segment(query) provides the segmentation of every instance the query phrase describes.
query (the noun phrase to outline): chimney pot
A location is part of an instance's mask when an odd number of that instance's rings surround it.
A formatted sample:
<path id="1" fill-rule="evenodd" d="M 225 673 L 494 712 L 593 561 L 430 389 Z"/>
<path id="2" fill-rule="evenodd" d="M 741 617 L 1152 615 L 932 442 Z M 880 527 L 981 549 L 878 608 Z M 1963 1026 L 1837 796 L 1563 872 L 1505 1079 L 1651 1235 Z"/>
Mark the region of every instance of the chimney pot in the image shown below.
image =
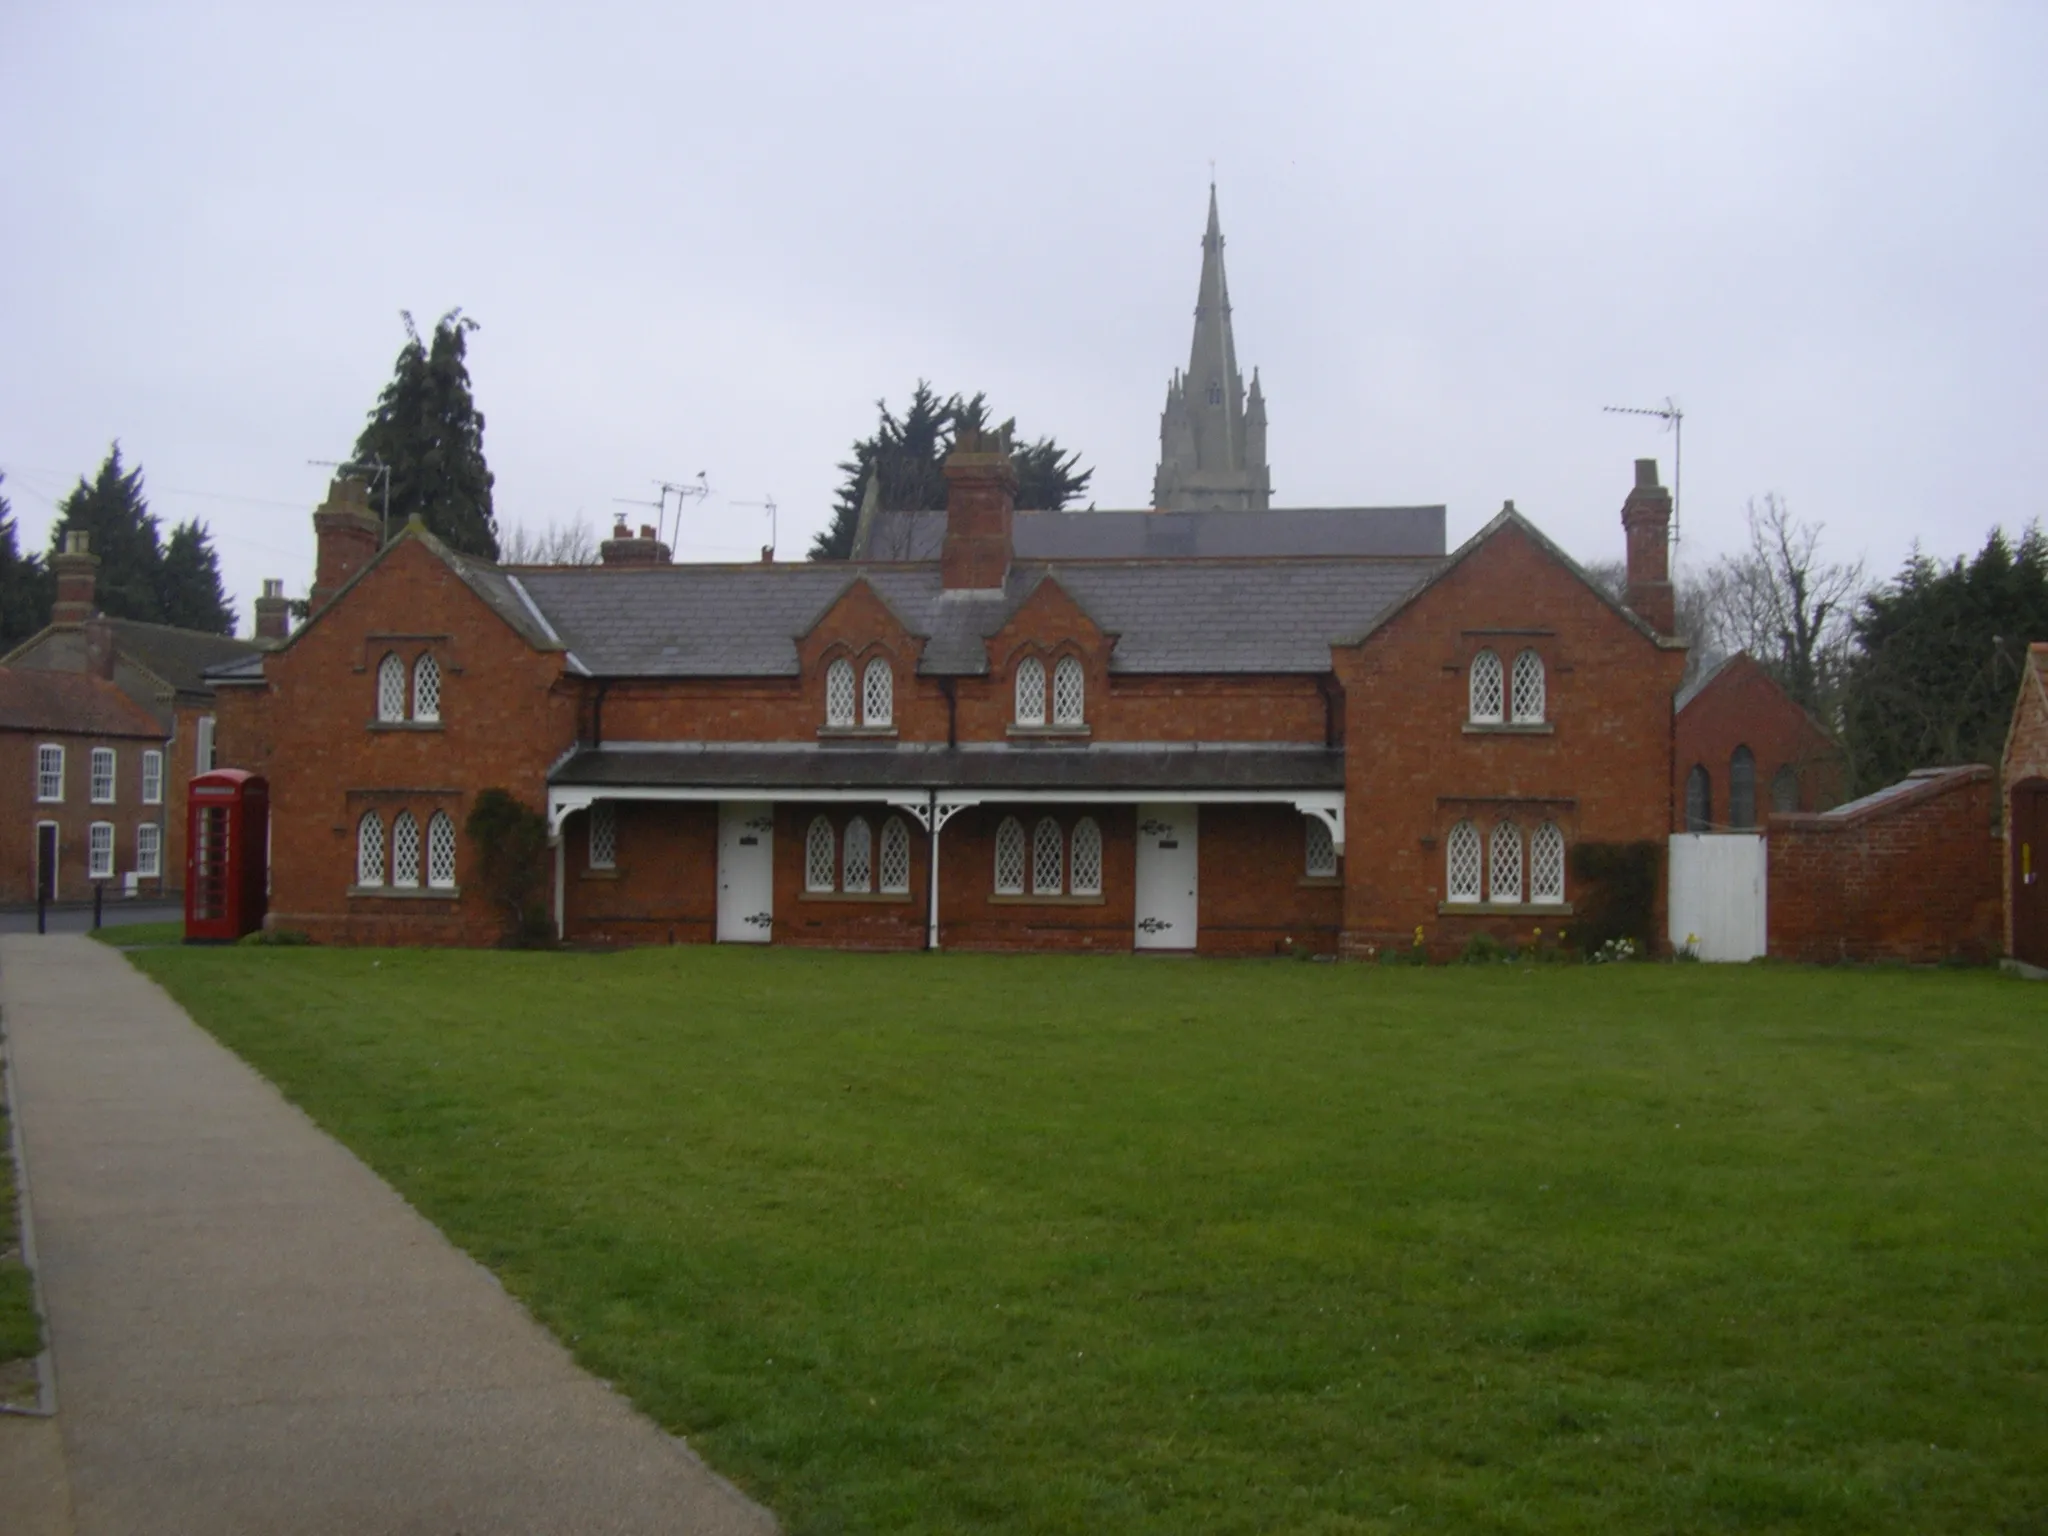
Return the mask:
<path id="1" fill-rule="evenodd" d="M 655 531 L 652 526 L 643 524 L 640 528 L 640 538 L 647 540 L 651 540 L 655 538 Z"/>
<path id="2" fill-rule="evenodd" d="M 263 578 L 261 595 L 254 604 L 254 632 L 258 640 L 283 641 L 289 634 L 289 603 L 284 595 L 282 578 Z"/>
<path id="3" fill-rule="evenodd" d="M 93 614 L 95 607 L 96 572 L 101 562 L 99 557 L 90 553 L 89 532 L 72 528 L 65 532 L 62 550 L 52 558 L 50 564 L 55 577 L 56 592 L 51 615 L 52 625 L 74 626 L 84 624 Z"/>
<path id="4" fill-rule="evenodd" d="M 1638 488 L 1653 489 L 1659 486 L 1657 459 L 1651 458 L 1644 458 L 1635 460 L 1635 483 Z"/>

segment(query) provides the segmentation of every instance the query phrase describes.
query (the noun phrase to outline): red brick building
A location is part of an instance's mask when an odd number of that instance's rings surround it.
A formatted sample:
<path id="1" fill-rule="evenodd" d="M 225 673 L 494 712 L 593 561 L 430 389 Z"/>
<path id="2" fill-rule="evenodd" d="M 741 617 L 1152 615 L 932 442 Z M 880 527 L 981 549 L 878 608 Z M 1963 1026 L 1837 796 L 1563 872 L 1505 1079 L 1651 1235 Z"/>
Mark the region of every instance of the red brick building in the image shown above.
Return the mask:
<path id="1" fill-rule="evenodd" d="M 488 943 L 503 930 L 462 829 L 480 790 L 499 785 L 546 812 L 555 840 L 552 913 L 564 937 L 591 942 L 745 941 L 858 946 L 1353 953 L 1423 935 L 1441 953 L 1482 929 L 1509 938 L 1572 920 L 1571 848 L 1582 842 L 1660 842 L 1672 819 L 1672 695 L 1683 669 L 1665 560 L 1670 501 L 1646 460 L 1626 501 L 1631 605 L 1615 605 L 1511 506 L 1458 551 L 1443 553 L 1441 508 L 1295 512 L 1061 513 L 1018 511 L 1006 445 L 970 434 L 948 462 L 949 509 L 897 518 L 889 539 L 924 558 L 782 565 L 673 565 L 654 537 L 615 536 L 594 568 L 503 569 L 455 554 L 417 527 L 382 548 L 360 484 L 341 480 L 316 518 L 320 551 L 312 619 L 282 647 L 215 674 L 224 762 L 265 773 L 272 784 L 273 924 L 342 942 Z M 1182 551 L 1132 555 L 1150 539 Z"/>
<path id="2" fill-rule="evenodd" d="M 2003 757 L 2004 784 L 2002 882 L 2004 901 L 2004 953 L 2028 965 L 2048 969 L 2048 879 L 2043 878 L 2048 859 L 2048 643 L 2030 645 Z"/>
<path id="3" fill-rule="evenodd" d="M 1772 812 L 1822 812 L 1840 801 L 1845 778 L 1842 750 L 1819 721 L 1793 699 L 1756 659 L 1739 651 L 1705 671 L 1677 695 L 1672 793 L 1675 832 L 1760 831 Z"/>
<path id="4" fill-rule="evenodd" d="M 114 727 L 98 742 L 80 736 L 65 748 L 65 773 L 81 774 L 109 754 L 115 766 L 115 798 L 75 827 L 59 814 L 61 899 L 83 896 L 89 852 L 82 839 L 97 822 L 114 826 L 110 892 L 155 895 L 182 890 L 187 785 L 192 774 L 214 767 L 214 693 L 206 669 L 251 657 L 284 635 L 287 606 L 279 583 L 270 581 L 256 605 L 259 639 L 251 640 L 108 617 L 95 611 L 97 557 L 90 552 L 84 532 L 72 532 L 51 562 L 57 588 L 51 623 L 0 660 L 0 687 L 44 718 L 102 719 Z M 0 853 L 0 902 L 33 901 L 37 885 L 35 827 L 50 820 L 40 812 L 14 826 L 24 843 Z M 46 674 L 94 679 L 110 687 L 154 723 L 138 737 L 133 711 L 111 711 L 102 704 L 106 689 L 48 682 Z M 96 778 L 67 803 L 85 804 Z"/>

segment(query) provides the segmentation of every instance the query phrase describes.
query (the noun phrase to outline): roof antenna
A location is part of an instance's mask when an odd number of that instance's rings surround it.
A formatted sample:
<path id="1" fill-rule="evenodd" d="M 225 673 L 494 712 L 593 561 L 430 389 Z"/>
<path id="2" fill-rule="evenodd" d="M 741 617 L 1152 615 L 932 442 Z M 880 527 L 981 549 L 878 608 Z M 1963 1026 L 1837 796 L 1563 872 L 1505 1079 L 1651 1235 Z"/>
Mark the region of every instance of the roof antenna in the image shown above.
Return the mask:
<path id="1" fill-rule="evenodd" d="M 1682 424 L 1684 412 L 1668 395 L 1662 407 L 1646 408 L 1603 406 L 1603 412 L 1655 417 L 1662 419 L 1674 435 L 1674 463 L 1673 514 L 1670 541 L 1674 547 L 1679 543 L 1682 488 Z"/>
<path id="2" fill-rule="evenodd" d="M 310 466 L 335 468 L 342 471 L 371 472 L 372 485 L 382 482 L 382 542 L 388 543 L 390 539 L 389 522 L 390 466 L 378 460 L 373 459 L 365 461 L 341 461 L 307 460 Z"/>
<path id="3" fill-rule="evenodd" d="M 777 529 L 778 509 L 773 494 L 769 493 L 760 501 L 734 501 L 729 504 L 735 506 L 766 509 L 771 525 L 770 539 L 763 556 L 766 560 L 772 562 L 778 539 Z"/>
<path id="4" fill-rule="evenodd" d="M 680 544 L 681 516 L 685 499 L 703 500 L 711 494 L 706 472 L 699 470 L 692 482 L 681 484 L 664 480 L 657 480 L 662 505 L 671 494 L 676 498 L 675 530 L 673 543 Z"/>

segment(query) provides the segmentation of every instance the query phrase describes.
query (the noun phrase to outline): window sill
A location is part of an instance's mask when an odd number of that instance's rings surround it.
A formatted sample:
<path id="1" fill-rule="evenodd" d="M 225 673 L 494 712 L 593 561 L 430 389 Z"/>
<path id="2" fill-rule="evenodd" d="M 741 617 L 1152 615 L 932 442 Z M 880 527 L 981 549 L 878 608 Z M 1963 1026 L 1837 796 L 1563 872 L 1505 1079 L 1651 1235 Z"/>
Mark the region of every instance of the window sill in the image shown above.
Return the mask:
<path id="1" fill-rule="evenodd" d="M 807 890 L 798 894 L 800 902 L 819 903 L 888 904 L 909 904 L 914 899 L 909 892 L 816 892 Z"/>
<path id="2" fill-rule="evenodd" d="M 1331 889 L 1342 888 L 1341 876 L 1304 876 L 1297 883 L 1300 888 Z"/>
<path id="3" fill-rule="evenodd" d="M 1105 904 L 1105 897 L 1099 894 L 1083 895 L 994 894 L 989 899 L 991 904 L 1010 906 L 1028 905 L 1049 906 L 1097 906 Z"/>
<path id="4" fill-rule="evenodd" d="M 1458 901 L 1438 903 L 1439 915 L 1492 915 L 1571 916 L 1574 910 L 1571 903 L 1504 903 Z"/>
<path id="5" fill-rule="evenodd" d="M 898 736 L 898 729 L 892 725 L 888 726 L 827 726 L 819 728 L 817 735 L 821 741 L 895 740 Z"/>
<path id="6" fill-rule="evenodd" d="M 460 899 L 460 887 L 373 886 L 351 885 L 344 894 L 350 898 L 453 901 Z"/>
<path id="7" fill-rule="evenodd" d="M 1463 727 L 1463 733 L 1469 735 L 1499 735 L 1546 736 L 1555 734 L 1554 724 L 1548 721 L 1535 723 L 1495 723 L 1467 721 Z"/>
<path id="8" fill-rule="evenodd" d="M 615 868 L 587 868 L 579 873 L 579 879 L 589 881 L 617 881 L 620 877 L 620 872 Z"/>
<path id="9" fill-rule="evenodd" d="M 1084 740 L 1092 737 L 1092 728 L 1085 724 L 1045 725 L 1019 725 L 1013 723 L 1006 728 L 1006 735 L 1011 739 L 1020 741 L 1041 740 Z"/>
<path id="10" fill-rule="evenodd" d="M 439 732 L 445 729 L 444 723 L 440 721 L 410 720 L 392 721 L 374 720 L 367 723 L 367 729 L 374 732 Z"/>
<path id="11" fill-rule="evenodd" d="M 88 804 L 97 807 L 111 807 L 118 804 L 118 800 L 112 797 L 104 798 L 94 797 Z"/>

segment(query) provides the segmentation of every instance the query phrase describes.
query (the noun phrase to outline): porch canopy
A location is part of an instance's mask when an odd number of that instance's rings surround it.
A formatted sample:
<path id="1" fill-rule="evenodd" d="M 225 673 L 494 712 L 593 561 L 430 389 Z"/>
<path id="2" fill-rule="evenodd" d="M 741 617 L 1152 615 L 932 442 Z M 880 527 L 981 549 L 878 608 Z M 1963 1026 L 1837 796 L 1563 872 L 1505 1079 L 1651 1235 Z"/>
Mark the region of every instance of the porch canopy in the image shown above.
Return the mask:
<path id="1" fill-rule="evenodd" d="M 549 832 L 558 836 L 566 817 L 600 800 L 669 801 L 761 800 L 882 802 L 906 812 L 934 833 L 958 810 L 987 802 L 1256 802 L 1288 804 L 1327 823 L 1340 853 L 1344 842 L 1344 756 L 1341 749 L 1261 744 L 1109 745 L 985 745 L 955 746 L 775 743 L 621 743 L 576 750 L 549 775 Z"/>

